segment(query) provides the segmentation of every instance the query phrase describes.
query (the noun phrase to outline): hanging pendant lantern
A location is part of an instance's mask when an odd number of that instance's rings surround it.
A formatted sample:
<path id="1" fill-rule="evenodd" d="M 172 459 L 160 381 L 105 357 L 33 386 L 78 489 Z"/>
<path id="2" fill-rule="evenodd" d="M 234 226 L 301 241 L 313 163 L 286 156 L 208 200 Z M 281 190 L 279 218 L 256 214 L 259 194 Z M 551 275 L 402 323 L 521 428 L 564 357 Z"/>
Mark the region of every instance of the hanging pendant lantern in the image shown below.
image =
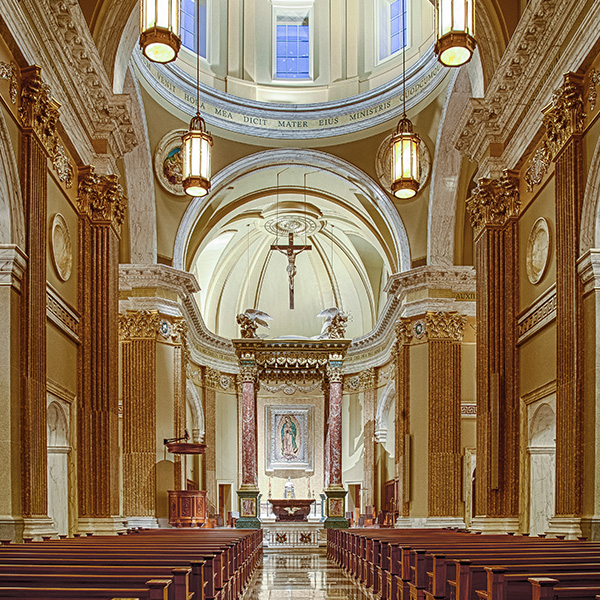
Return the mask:
<path id="1" fill-rule="evenodd" d="M 150 61 L 160 63 L 169 63 L 176 59 L 181 46 L 180 31 L 180 0 L 141 0 L 141 22 L 140 45 L 143 53 Z"/>
<path id="2" fill-rule="evenodd" d="M 182 182 L 185 193 L 191 196 L 198 197 L 206 195 L 210 189 L 211 148 L 213 141 L 211 136 L 206 127 L 204 119 L 198 113 L 191 119 L 189 131 L 182 136 L 183 175 Z"/>
<path id="3" fill-rule="evenodd" d="M 458 67 L 468 62 L 471 58 L 476 46 L 476 41 L 474 37 L 474 0 L 436 0 L 437 14 L 437 39 L 434 49 L 439 61 L 444 65 L 450 67 Z"/>
<path id="4" fill-rule="evenodd" d="M 418 192 L 420 175 L 418 154 L 420 139 L 418 135 L 414 133 L 411 121 L 404 114 L 398 124 L 396 131 L 391 140 L 391 191 L 397 198 L 404 199 L 412 198 Z"/>

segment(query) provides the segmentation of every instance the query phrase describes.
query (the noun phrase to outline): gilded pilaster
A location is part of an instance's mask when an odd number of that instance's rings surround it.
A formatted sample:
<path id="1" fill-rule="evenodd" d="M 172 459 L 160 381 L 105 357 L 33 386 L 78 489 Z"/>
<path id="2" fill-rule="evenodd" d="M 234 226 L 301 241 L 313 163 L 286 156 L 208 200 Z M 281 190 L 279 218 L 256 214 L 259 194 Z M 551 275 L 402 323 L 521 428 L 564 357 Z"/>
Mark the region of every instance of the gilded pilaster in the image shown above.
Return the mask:
<path id="1" fill-rule="evenodd" d="M 218 507 L 218 499 L 216 473 L 216 387 L 218 380 L 219 373 L 210 368 L 206 367 L 203 370 L 203 385 L 205 404 L 205 424 L 206 430 L 205 437 L 206 449 L 205 453 L 206 485 L 207 496 L 208 502 L 213 504 L 214 507 Z"/>
<path id="2" fill-rule="evenodd" d="M 363 464 L 363 487 L 366 493 L 363 495 L 365 506 L 374 505 L 376 496 L 375 489 L 376 446 L 375 433 L 376 397 L 376 372 L 373 367 L 359 373 L 359 379 L 363 394 L 363 437 L 364 441 Z"/>
<path id="3" fill-rule="evenodd" d="M 160 320 L 157 312 L 139 311 L 119 315 L 119 330 L 122 352 L 123 426 L 123 511 L 125 517 L 156 517 L 156 443 L 156 337 Z"/>
<path id="4" fill-rule="evenodd" d="M 455 313 L 429 312 L 425 319 L 429 346 L 428 459 L 428 517 L 442 517 L 461 518 L 461 431 L 460 414 L 461 392 L 461 345 L 467 318 Z"/>
<path id="5" fill-rule="evenodd" d="M 395 415 L 395 434 L 396 476 L 398 480 L 398 507 L 399 517 L 409 517 L 410 511 L 410 449 L 408 439 L 410 428 L 410 343 L 412 337 L 412 324 L 410 319 L 400 319 L 396 325 L 396 349 L 395 353 L 396 367 L 396 392 Z"/>
<path id="6" fill-rule="evenodd" d="M 583 177 L 583 157 L 581 137 L 584 117 L 582 91 L 583 76 L 570 73 L 564 76 L 563 86 L 555 91 L 552 102 L 544 111 L 543 121 L 546 128 L 546 137 L 555 163 L 557 310 L 556 322 L 557 340 L 556 489 L 555 515 L 560 518 L 578 518 L 582 516 L 583 442 L 583 295 L 582 284 L 577 274 L 577 260 L 579 256 L 579 239 L 581 211 L 584 188 Z M 556 527 L 562 532 L 561 526 L 551 522 L 551 531 Z"/>
<path id="7" fill-rule="evenodd" d="M 120 231 L 126 207 L 126 200 L 115 176 L 98 176 L 92 167 L 86 167 L 79 174 L 78 198 L 80 234 L 79 255 L 79 300 L 81 315 L 81 344 L 79 356 L 79 372 L 80 382 L 78 416 L 78 476 L 80 529 L 97 528 L 90 519 L 109 519 L 119 513 L 118 387 L 118 266 Z"/>
<path id="8" fill-rule="evenodd" d="M 46 138 L 55 136 L 58 119 L 58 104 L 51 99 L 47 87 L 41 79 L 41 68 L 34 66 L 22 70 L 22 84 L 19 110 L 22 124 L 21 155 L 21 177 L 24 206 L 28 263 L 22 287 L 22 301 L 23 305 L 21 344 L 22 404 L 21 416 L 22 480 L 22 513 L 25 518 L 47 518 L 46 350 L 46 259 L 47 237 L 47 166 L 48 156 L 45 146 Z"/>
<path id="9" fill-rule="evenodd" d="M 512 172 L 506 171 L 499 179 L 481 178 L 466 206 L 476 235 L 475 242 L 477 290 L 477 467 L 476 514 L 485 518 L 500 531 L 515 528 L 518 514 L 518 490 L 519 408 L 516 316 L 518 311 L 518 249 L 517 220 L 520 208 L 518 181 Z"/>

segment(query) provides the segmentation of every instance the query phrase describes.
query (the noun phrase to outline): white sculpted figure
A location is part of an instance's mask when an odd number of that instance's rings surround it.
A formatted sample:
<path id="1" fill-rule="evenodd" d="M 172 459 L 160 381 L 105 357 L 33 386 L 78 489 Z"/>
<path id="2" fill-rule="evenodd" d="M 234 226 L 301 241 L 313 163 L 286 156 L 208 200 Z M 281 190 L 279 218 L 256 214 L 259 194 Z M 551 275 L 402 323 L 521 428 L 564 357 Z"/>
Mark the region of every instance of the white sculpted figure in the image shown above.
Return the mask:
<path id="1" fill-rule="evenodd" d="M 288 477 L 288 479 L 284 487 L 284 498 L 287 499 L 294 499 L 295 497 L 295 490 L 293 482 L 292 482 L 290 477 Z"/>

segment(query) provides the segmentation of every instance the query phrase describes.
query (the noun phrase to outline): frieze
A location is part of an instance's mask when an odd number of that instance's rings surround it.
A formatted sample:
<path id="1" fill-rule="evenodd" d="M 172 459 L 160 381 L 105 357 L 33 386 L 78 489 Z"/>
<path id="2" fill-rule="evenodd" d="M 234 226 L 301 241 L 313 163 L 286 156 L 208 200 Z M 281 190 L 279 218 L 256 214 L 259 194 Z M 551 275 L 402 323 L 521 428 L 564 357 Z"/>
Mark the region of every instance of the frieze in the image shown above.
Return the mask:
<path id="1" fill-rule="evenodd" d="M 4 79 L 9 81 L 9 94 L 12 104 L 16 104 L 18 95 L 18 72 L 17 67 L 15 63 L 10 63 L 0 62 L 0 79 Z"/>
<path id="2" fill-rule="evenodd" d="M 287 395 L 293 395 L 297 392 L 307 394 L 321 387 L 321 380 L 311 385 L 305 386 L 289 381 L 291 382 L 286 382 L 280 385 L 270 386 L 265 383 L 261 384 L 261 388 L 271 393 L 278 393 L 282 392 Z"/>
<path id="3" fill-rule="evenodd" d="M 461 416 L 477 416 L 477 405 L 475 404 L 461 404 Z"/>
<path id="4" fill-rule="evenodd" d="M 519 215 L 520 203 L 518 180 L 511 171 L 505 170 L 500 178 L 480 178 L 472 195 L 466 202 L 466 207 L 470 215 L 470 220 L 476 234 L 479 234 L 484 227 L 490 225 L 503 225 L 508 219 Z"/>
<path id="5" fill-rule="evenodd" d="M 119 315 L 119 338 L 123 341 L 142 338 L 155 340 L 160 331 L 159 328 L 161 321 L 160 315 L 155 311 L 128 311 L 127 313 Z"/>
<path id="6" fill-rule="evenodd" d="M 93 221 L 110 221 L 119 229 L 124 220 L 127 203 L 122 187 L 118 182 L 117 175 L 99 175 L 95 173 L 94 167 L 88 167 L 82 174 L 79 181 L 77 201 L 80 213 L 87 215 Z"/>
<path id="7" fill-rule="evenodd" d="M 80 344 L 80 316 L 78 312 L 67 304 L 53 287 L 47 284 L 46 293 L 46 312 L 47 318 L 72 339 L 76 342 Z"/>
<path id="8" fill-rule="evenodd" d="M 68 188 L 72 187 L 74 178 L 74 169 L 58 136 L 57 129 L 59 118 L 59 103 L 52 98 L 50 87 L 41 79 L 41 68 L 37 66 L 27 68 L 23 72 L 24 77 L 22 82 L 19 115 L 22 125 L 33 129 L 39 138 L 49 155 L 59 180 Z"/>
<path id="9" fill-rule="evenodd" d="M 556 283 L 549 288 L 549 289 L 542 293 L 529 309 L 528 309 L 518 318 L 517 327 L 518 337 L 517 344 L 521 344 L 536 333 L 541 329 L 556 319 L 557 300 L 556 293 Z"/>
<path id="10" fill-rule="evenodd" d="M 440 312 L 435 313 L 429 313 L 425 316 L 427 337 L 430 341 L 437 340 L 449 340 L 457 342 L 462 341 L 467 320 L 465 316 L 456 313 Z"/>

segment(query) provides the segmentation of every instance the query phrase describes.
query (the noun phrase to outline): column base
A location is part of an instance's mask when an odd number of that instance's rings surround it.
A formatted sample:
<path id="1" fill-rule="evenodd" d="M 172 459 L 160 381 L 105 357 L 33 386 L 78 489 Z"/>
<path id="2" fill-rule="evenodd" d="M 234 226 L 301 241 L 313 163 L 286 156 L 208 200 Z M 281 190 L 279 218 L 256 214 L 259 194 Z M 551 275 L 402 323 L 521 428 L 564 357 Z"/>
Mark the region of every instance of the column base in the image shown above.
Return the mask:
<path id="1" fill-rule="evenodd" d="M 130 517 L 124 517 L 124 521 L 128 528 L 137 528 L 150 529 L 159 528 L 158 520 L 154 517 L 137 517 L 134 516 Z"/>
<path id="2" fill-rule="evenodd" d="M 348 492 L 341 487 L 336 487 L 325 490 L 326 500 L 326 518 L 324 522 L 324 528 L 349 528 L 349 523 L 345 516 L 345 498 Z"/>
<path id="3" fill-rule="evenodd" d="M 44 536 L 57 537 L 58 533 L 53 521 L 54 520 L 47 516 L 40 516 L 36 517 L 23 517 L 22 521 L 23 523 L 23 538 L 34 538 L 34 540 L 40 540 Z"/>
<path id="4" fill-rule="evenodd" d="M 237 491 L 238 497 L 238 507 L 240 516 L 236 522 L 236 528 L 247 529 L 261 529 L 261 522 L 259 518 L 259 512 L 260 508 L 258 499 L 260 492 L 258 489 L 246 488 L 248 489 L 241 489 Z"/>
<path id="5" fill-rule="evenodd" d="M 17 540 L 22 540 L 23 536 L 24 523 L 22 517 L 15 517 L 8 515 L 0 515 L 0 540 L 9 540 L 12 542 L 17 542 Z"/>
<path id="6" fill-rule="evenodd" d="M 568 539 L 576 539 L 583 535 L 582 528 L 582 517 L 558 517 L 556 516 L 550 519 L 548 530 L 546 531 L 547 537 L 564 536 Z"/>
<path id="7" fill-rule="evenodd" d="M 596 540 L 600 539 L 600 515 L 594 515 L 592 516 L 582 517 L 581 522 L 581 528 L 584 536 L 589 540 Z"/>
<path id="8" fill-rule="evenodd" d="M 81 534 L 85 534 L 90 533 L 98 535 L 116 535 L 121 532 L 125 532 L 127 529 L 126 525 L 127 521 L 124 517 L 111 517 L 99 518 L 79 518 L 78 523 L 78 532 Z"/>
<path id="9" fill-rule="evenodd" d="M 470 530 L 493 535 L 498 535 L 510 533 L 517 533 L 519 530 L 519 519 L 516 517 L 492 517 L 480 516 L 473 518 L 470 529 Z"/>

